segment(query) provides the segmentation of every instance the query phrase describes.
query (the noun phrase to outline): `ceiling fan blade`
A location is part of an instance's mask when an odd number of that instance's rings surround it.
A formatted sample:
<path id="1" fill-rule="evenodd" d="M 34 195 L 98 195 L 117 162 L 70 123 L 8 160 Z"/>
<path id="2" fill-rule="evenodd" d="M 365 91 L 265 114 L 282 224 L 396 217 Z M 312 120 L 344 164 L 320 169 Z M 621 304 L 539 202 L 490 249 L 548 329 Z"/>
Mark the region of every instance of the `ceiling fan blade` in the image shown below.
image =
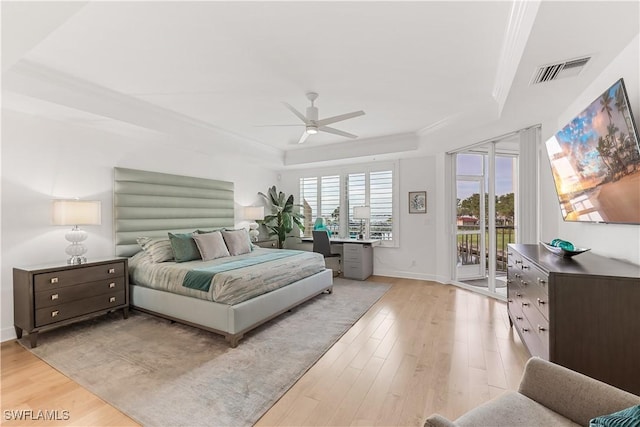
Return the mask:
<path id="1" fill-rule="evenodd" d="M 322 126 L 349 119 L 352 118 L 364 115 L 366 113 L 365 112 L 361 110 L 359 111 L 344 114 L 323 119 L 317 121 L 317 126 Z"/>
<path id="2" fill-rule="evenodd" d="M 346 137 L 349 138 L 357 138 L 357 135 L 356 135 L 346 132 L 333 128 L 325 126 L 321 126 L 318 128 L 320 132 L 321 131 Z"/>
<path id="3" fill-rule="evenodd" d="M 306 124 L 307 124 L 307 121 L 306 116 L 305 116 L 288 103 L 284 102 L 283 103 L 284 105 L 299 118 Z"/>
<path id="4" fill-rule="evenodd" d="M 298 142 L 298 144 L 303 144 L 309 135 L 305 130 L 301 136 Z"/>
<path id="5" fill-rule="evenodd" d="M 254 127 L 295 127 L 306 126 L 303 124 L 280 124 L 276 125 L 254 125 Z"/>

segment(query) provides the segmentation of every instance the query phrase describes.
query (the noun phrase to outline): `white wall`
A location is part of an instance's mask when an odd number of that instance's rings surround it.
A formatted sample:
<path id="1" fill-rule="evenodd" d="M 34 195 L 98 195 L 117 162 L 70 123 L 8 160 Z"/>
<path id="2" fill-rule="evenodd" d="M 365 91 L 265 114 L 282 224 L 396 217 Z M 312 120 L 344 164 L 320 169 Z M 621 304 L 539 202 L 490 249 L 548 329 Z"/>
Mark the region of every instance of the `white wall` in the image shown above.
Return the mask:
<path id="1" fill-rule="evenodd" d="M 74 197 L 102 201 L 102 225 L 84 227 L 89 234 L 86 244 L 89 258 L 113 256 L 112 196 L 113 166 L 233 181 L 235 185 L 236 208 L 260 202 L 257 193 L 276 182 L 276 172 L 260 167 L 260 159 L 253 159 L 241 152 L 217 156 L 169 145 L 161 134 L 151 140 L 144 141 L 61 122 L 52 121 L 4 110 L 2 114 L 2 187 L 1 295 L 0 340 L 15 338 L 13 327 L 12 267 L 66 261 L 64 250 L 68 243 L 64 237 L 66 228 L 50 225 L 51 199 Z M 236 210 L 236 222 L 243 220 Z M 209 141 L 214 148 L 216 141 Z"/>
<path id="2" fill-rule="evenodd" d="M 435 242 L 436 230 L 436 217 L 439 207 L 437 201 L 438 187 L 436 183 L 436 156 L 429 156 L 398 160 L 395 179 L 398 183 L 399 198 L 398 217 L 393 219 L 399 221 L 399 247 L 374 247 L 374 274 L 383 276 L 402 277 L 431 280 L 438 280 L 436 276 L 436 256 L 438 252 L 438 246 Z M 299 176 L 312 176 L 330 173 L 326 167 L 317 169 L 293 170 L 282 171 L 278 189 L 296 197 L 296 203 L 299 203 Z M 408 191 L 427 191 L 427 214 L 408 214 Z M 358 165 L 341 166 L 340 170 L 350 170 L 357 169 Z M 388 160 L 380 163 L 389 164 Z M 331 173 L 336 173 L 332 168 Z"/>
<path id="3" fill-rule="evenodd" d="M 558 237 L 571 241 L 577 246 L 591 248 L 592 252 L 611 257 L 623 259 L 640 265 L 640 225 L 623 225 L 564 222 L 561 215 L 545 152 L 541 161 L 543 173 L 541 183 L 541 198 L 548 208 L 550 203 L 553 207 L 557 228 L 550 233 L 551 227 L 542 229 L 541 237 L 546 241 Z M 542 140 L 545 141 L 557 131 L 563 127 L 603 92 L 620 78 L 624 78 L 625 84 L 630 100 L 631 107 L 636 123 L 640 123 L 640 75 L 638 65 L 640 61 L 640 36 L 636 36 L 622 52 L 611 63 L 562 114 L 554 127 L 548 127 L 543 130 Z M 551 216 L 547 215 L 545 220 L 551 220 Z"/>

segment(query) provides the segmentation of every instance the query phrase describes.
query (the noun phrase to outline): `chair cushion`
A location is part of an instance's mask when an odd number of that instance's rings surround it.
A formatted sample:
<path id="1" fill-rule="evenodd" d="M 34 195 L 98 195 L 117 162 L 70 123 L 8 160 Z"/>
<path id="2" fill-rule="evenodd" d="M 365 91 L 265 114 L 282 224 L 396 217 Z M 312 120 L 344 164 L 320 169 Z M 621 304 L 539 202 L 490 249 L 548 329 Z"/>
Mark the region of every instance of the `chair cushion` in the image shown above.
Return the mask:
<path id="1" fill-rule="evenodd" d="M 483 426 L 505 427 L 522 426 L 577 426 L 579 425 L 557 413 L 546 408 L 535 401 L 517 392 L 509 391 L 496 398 L 468 412 L 456 420 L 455 424 L 462 427 Z"/>

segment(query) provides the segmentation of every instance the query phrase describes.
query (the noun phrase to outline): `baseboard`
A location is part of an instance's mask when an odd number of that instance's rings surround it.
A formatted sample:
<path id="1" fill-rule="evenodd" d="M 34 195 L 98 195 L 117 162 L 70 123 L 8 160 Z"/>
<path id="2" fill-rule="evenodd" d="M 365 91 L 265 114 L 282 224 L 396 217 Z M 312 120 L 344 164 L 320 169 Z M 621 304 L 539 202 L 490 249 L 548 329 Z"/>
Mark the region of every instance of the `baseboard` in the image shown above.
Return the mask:
<path id="1" fill-rule="evenodd" d="M 9 328 L 4 328 L 0 330 L 0 342 L 3 342 L 12 340 L 17 338 L 14 327 L 7 327 Z"/>

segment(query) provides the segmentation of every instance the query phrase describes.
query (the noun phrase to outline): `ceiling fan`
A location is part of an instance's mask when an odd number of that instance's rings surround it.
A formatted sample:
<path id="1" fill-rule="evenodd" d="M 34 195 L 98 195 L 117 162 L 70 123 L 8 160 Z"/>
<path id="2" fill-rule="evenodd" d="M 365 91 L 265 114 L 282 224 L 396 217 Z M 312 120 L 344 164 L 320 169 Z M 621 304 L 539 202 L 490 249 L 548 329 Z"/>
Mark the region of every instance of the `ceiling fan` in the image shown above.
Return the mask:
<path id="1" fill-rule="evenodd" d="M 284 102 L 282 103 L 299 118 L 303 121 L 304 125 L 295 125 L 298 126 L 305 126 L 305 130 L 298 141 L 299 144 L 304 143 L 308 136 L 323 132 L 334 134 L 349 138 L 357 138 L 356 135 L 327 126 L 327 125 L 352 118 L 364 115 L 365 111 L 357 111 L 322 119 L 318 119 L 318 108 L 314 106 L 314 101 L 318 98 L 318 94 L 314 92 L 309 92 L 305 95 L 311 102 L 311 106 L 306 108 L 306 116 L 301 113 L 288 103 Z"/>

